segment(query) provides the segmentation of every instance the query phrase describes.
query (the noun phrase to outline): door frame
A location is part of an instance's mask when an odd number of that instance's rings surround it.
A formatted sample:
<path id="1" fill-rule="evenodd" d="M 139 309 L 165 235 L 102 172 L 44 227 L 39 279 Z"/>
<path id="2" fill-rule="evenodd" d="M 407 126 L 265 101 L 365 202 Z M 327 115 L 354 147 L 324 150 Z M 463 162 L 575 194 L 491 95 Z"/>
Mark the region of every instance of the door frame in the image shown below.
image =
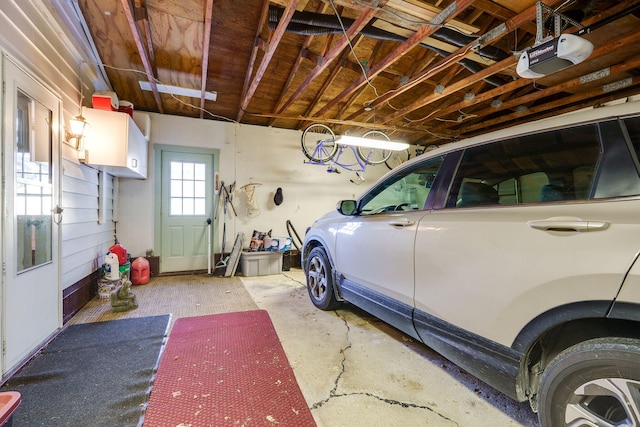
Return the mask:
<path id="1" fill-rule="evenodd" d="M 154 247 L 159 249 L 160 253 L 156 254 L 160 256 L 160 263 L 162 263 L 162 221 L 161 217 L 162 199 L 162 163 L 163 153 L 169 152 L 190 154 L 211 155 L 213 158 L 213 167 L 214 179 L 213 184 L 214 194 L 212 200 L 211 212 L 215 212 L 217 179 L 219 173 L 220 155 L 220 150 L 200 147 L 191 147 L 162 144 L 154 144 L 154 164 L 153 168 L 154 190 Z M 219 245 L 215 238 L 212 237 L 212 251 L 211 255 L 215 260 L 215 254 L 219 249 Z M 212 227 L 213 235 L 217 236 L 218 222 L 212 217 Z M 210 263 L 215 264 L 213 258 Z"/>

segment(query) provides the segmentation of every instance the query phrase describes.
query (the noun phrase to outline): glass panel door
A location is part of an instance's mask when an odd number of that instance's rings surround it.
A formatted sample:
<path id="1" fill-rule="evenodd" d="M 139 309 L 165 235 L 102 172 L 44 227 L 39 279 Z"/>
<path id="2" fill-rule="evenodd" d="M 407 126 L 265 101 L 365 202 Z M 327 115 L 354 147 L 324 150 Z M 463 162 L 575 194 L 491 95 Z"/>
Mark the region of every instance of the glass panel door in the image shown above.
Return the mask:
<path id="1" fill-rule="evenodd" d="M 176 152 L 162 149 L 161 160 L 161 238 L 161 251 L 160 272 L 169 272 L 203 270 L 208 267 L 212 233 L 207 221 L 212 219 L 212 211 L 214 195 L 213 183 L 214 169 L 214 159 L 212 154 Z"/>
<path id="2" fill-rule="evenodd" d="M 3 375 L 18 366 L 52 336 L 62 324 L 62 295 L 58 254 L 58 224 L 54 222 L 52 209 L 58 200 L 59 131 L 60 99 L 8 58 L 3 56 L 5 92 L 3 102 L 3 177 L 4 187 L 2 195 L 3 235 L 6 243 L 3 258 L 6 268 L 3 285 L 2 311 L 2 338 L 4 346 L 2 357 L 2 371 Z"/>

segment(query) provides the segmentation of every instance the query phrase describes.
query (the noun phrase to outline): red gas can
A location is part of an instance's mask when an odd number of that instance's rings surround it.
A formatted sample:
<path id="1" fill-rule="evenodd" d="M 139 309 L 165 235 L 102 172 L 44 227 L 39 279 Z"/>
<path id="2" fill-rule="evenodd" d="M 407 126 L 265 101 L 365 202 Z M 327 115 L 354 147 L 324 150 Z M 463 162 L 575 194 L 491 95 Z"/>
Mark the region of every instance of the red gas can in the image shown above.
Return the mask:
<path id="1" fill-rule="evenodd" d="M 131 269 L 131 281 L 132 285 L 141 285 L 148 284 L 150 279 L 150 268 L 149 263 L 147 259 L 143 257 L 138 257 L 132 262 Z"/>
<path id="2" fill-rule="evenodd" d="M 109 252 L 110 252 L 118 256 L 119 265 L 123 265 L 127 263 L 127 251 L 125 247 L 120 244 L 115 244 L 109 248 Z"/>

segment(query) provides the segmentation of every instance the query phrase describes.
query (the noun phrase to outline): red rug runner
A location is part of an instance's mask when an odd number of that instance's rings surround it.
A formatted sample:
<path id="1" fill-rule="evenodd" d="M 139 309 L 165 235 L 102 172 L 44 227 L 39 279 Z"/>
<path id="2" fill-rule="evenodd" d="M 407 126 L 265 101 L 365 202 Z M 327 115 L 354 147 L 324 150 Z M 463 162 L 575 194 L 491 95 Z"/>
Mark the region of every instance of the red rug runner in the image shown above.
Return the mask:
<path id="1" fill-rule="evenodd" d="M 156 374 L 144 420 L 144 427 L 205 426 L 292 426 L 299 427 L 316 425 L 286 357 L 268 313 L 261 310 L 177 319 L 171 331 Z"/>

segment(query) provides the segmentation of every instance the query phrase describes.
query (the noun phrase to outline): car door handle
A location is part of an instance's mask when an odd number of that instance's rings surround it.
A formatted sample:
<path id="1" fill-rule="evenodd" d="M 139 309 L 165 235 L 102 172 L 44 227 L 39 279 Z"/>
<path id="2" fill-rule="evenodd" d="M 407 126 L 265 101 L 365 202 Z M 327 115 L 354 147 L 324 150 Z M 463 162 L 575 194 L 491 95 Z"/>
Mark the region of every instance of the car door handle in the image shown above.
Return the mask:
<path id="1" fill-rule="evenodd" d="M 389 225 L 400 228 L 400 227 L 404 227 L 411 226 L 415 224 L 415 221 L 407 219 L 408 218 L 402 218 L 398 219 L 393 219 L 389 221 Z"/>
<path id="2" fill-rule="evenodd" d="M 528 221 L 529 227 L 540 230 L 547 231 L 574 232 L 585 232 L 606 230 L 609 226 L 609 222 L 599 221 L 586 221 L 579 218 L 551 218 L 543 220 L 536 220 Z"/>

